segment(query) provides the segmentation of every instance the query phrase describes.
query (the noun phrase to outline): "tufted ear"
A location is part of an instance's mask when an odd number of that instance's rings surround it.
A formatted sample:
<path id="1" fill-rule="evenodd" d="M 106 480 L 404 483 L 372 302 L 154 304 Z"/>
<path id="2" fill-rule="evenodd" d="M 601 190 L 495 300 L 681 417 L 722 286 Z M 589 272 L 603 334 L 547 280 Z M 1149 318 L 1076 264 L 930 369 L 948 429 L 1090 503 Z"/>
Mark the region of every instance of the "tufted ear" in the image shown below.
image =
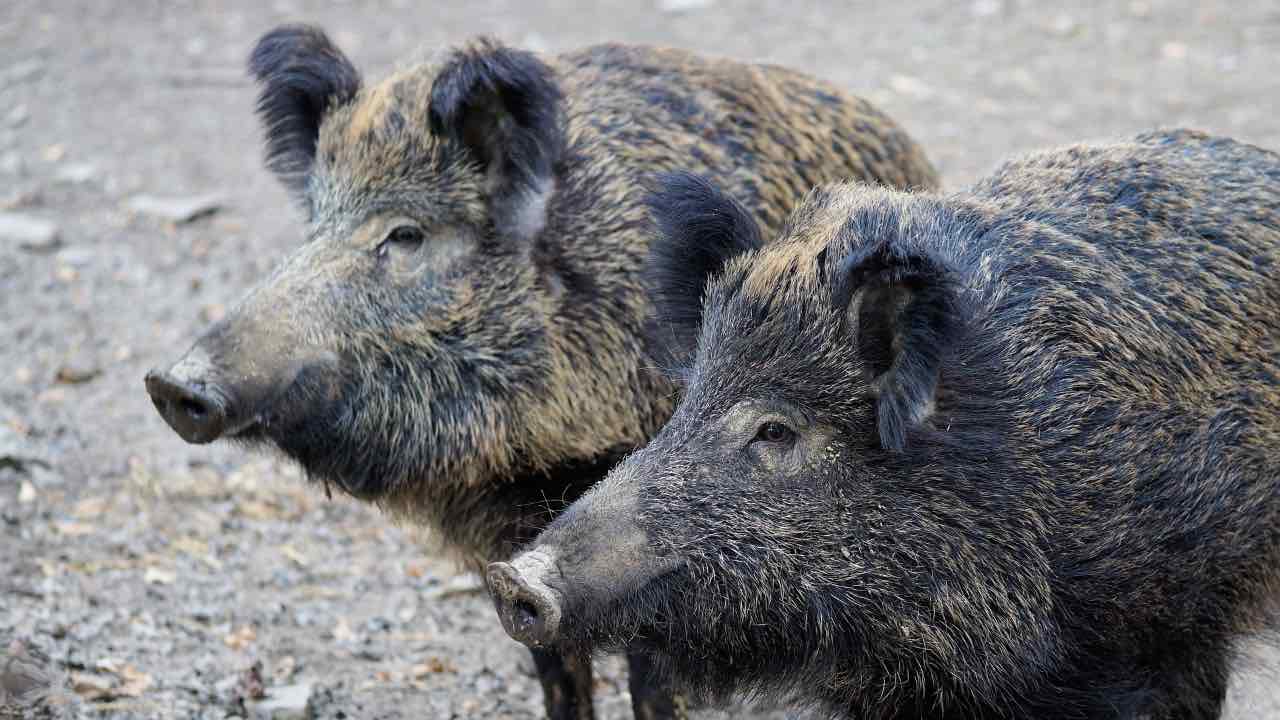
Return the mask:
<path id="1" fill-rule="evenodd" d="M 283 25 L 269 32 L 260 39 L 251 53 L 248 64 L 249 71 L 262 87 L 256 107 L 265 133 L 267 165 L 296 197 L 302 198 L 305 193 L 307 177 L 313 166 L 320 126 L 326 112 L 351 100 L 360 88 L 360 78 L 353 65 L 319 28 L 303 25 Z"/>
<path id="2" fill-rule="evenodd" d="M 690 365 L 701 326 L 705 288 L 708 280 L 721 271 L 731 258 L 760 247 L 763 243 L 758 225 L 746 208 L 699 176 L 683 171 L 658 176 L 647 202 L 659 232 L 651 242 L 643 277 L 653 308 L 646 339 L 651 357 L 669 370 Z"/>
<path id="3" fill-rule="evenodd" d="M 562 114 L 562 95 L 550 68 L 531 53 L 507 47 L 486 38 L 449 56 L 433 83 L 429 107 L 430 126 L 434 134 L 461 144 L 488 177 L 492 218 L 501 234 L 531 240 L 545 225 L 547 200 L 554 189 L 555 172 L 565 153 L 566 142 Z"/>
<path id="4" fill-rule="evenodd" d="M 956 275 L 938 258 L 925 251 L 903 247 L 891 240 L 856 250 L 834 269 L 831 300 L 837 309 L 844 308 L 846 324 L 855 340 L 876 397 L 877 425 L 882 448 L 896 453 L 905 450 L 907 430 L 927 420 L 933 412 L 943 360 L 956 342 L 964 324 L 958 300 Z"/>

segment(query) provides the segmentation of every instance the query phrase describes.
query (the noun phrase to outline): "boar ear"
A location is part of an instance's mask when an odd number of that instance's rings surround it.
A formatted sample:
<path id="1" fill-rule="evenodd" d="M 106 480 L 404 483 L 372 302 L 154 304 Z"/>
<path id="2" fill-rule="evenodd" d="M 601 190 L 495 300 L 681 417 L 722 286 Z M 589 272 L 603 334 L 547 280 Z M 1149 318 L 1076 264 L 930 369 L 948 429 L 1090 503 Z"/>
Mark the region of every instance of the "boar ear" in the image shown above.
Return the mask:
<path id="1" fill-rule="evenodd" d="M 502 46 L 494 40 L 484 39 L 449 56 L 433 83 L 428 112 L 433 134 L 460 143 L 486 173 L 491 199 L 491 213 L 499 232 L 525 239 L 535 237 L 545 224 L 546 202 L 553 189 L 554 174 L 565 152 L 561 93 L 550 68 L 531 53 Z"/>
<path id="2" fill-rule="evenodd" d="M 360 88 L 360 78 L 353 65 L 319 28 L 303 25 L 283 25 L 269 32 L 260 39 L 251 53 L 248 64 L 249 71 L 262 87 L 257 103 L 257 111 L 266 134 L 267 165 L 298 198 L 304 196 L 307 177 L 313 165 L 321 122 L 326 112 L 351 100 Z"/>
<path id="3" fill-rule="evenodd" d="M 686 367 L 690 364 L 701 325 L 705 288 L 709 279 L 720 272 L 731 258 L 763 245 L 759 228 L 747 209 L 703 178 L 687 172 L 661 174 L 655 181 L 647 201 L 658 231 L 651 242 L 643 278 L 653 309 L 646 335 L 650 356 L 669 370 Z"/>
<path id="4" fill-rule="evenodd" d="M 833 277 L 832 301 L 836 308 L 844 308 L 846 323 L 855 340 L 876 397 L 877 424 L 882 447 L 895 453 L 905 450 L 907 430 L 925 421 L 933 412 L 943 359 L 953 346 L 963 325 L 958 300 L 956 275 L 939 258 L 928 252 L 898 247 L 891 241 L 856 250 L 836 267 Z"/>

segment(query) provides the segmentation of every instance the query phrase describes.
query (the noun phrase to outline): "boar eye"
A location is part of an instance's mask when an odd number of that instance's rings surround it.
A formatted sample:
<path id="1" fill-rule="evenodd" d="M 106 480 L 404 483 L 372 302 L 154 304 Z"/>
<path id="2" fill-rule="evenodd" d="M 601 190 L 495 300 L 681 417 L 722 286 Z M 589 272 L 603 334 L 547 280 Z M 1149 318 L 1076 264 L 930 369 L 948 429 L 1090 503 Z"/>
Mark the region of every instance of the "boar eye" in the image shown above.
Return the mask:
<path id="1" fill-rule="evenodd" d="M 795 432 L 785 424 L 775 421 L 770 421 L 762 424 L 759 428 L 752 442 L 785 443 L 789 443 L 793 441 L 795 437 Z"/>
<path id="2" fill-rule="evenodd" d="M 380 245 L 378 249 L 378 255 L 383 256 L 393 249 L 404 252 L 412 252 L 418 249 L 425 240 L 425 235 L 420 228 L 410 225 L 401 225 L 391 231 Z"/>

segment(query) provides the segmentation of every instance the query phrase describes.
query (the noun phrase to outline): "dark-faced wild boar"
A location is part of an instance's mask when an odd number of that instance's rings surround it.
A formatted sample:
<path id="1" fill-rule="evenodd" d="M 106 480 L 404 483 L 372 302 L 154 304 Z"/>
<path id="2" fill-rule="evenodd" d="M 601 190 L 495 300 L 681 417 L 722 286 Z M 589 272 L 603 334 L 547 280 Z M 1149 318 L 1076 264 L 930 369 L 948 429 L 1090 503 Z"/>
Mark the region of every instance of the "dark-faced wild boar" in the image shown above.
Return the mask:
<path id="1" fill-rule="evenodd" d="M 529 644 L 609 647 L 633 638 L 652 645 L 678 686 L 714 696 L 739 689 L 853 718 L 1208 719 L 1221 712 L 1234 642 L 1267 626 L 1280 575 L 1280 155 L 1187 130 L 1140 135 L 1127 143 L 1070 147 L 1011 161 L 969 191 L 945 197 L 837 184 L 816 188 L 788 220 L 779 240 L 764 245 L 748 211 L 694 176 L 675 174 L 652 202 L 665 235 L 653 245 L 659 323 L 695 323 L 667 336 L 694 339 L 667 354 L 683 360 L 684 397 L 666 427 L 557 519 L 524 553 L 490 567 L 490 586 L 509 633 Z"/>
<path id="2" fill-rule="evenodd" d="M 672 387 L 643 359 L 643 327 L 649 307 L 638 276 L 653 229 L 639 182 L 655 170 L 691 164 L 740 196 L 755 220 L 773 229 L 812 184 L 845 177 L 902 188 L 934 186 L 935 173 L 912 139 L 868 103 L 783 68 L 702 59 L 682 51 L 607 45 L 542 57 L 485 40 L 365 86 L 345 56 L 316 28 L 289 25 L 265 35 L 251 55 L 250 70 L 263 87 L 258 107 L 267 140 L 268 164 L 299 200 L 307 219 L 306 241 L 170 369 L 151 372 L 145 382 L 159 412 L 183 439 L 201 444 L 222 438 L 275 446 L 300 462 L 312 478 L 433 529 L 447 550 L 473 569 L 507 556 L 660 426 L 672 410 Z M 553 717 L 590 717 L 590 666 L 535 652 Z M 639 683 L 633 665 L 633 696 L 643 713 L 668 715 L 670 700 Z"/>

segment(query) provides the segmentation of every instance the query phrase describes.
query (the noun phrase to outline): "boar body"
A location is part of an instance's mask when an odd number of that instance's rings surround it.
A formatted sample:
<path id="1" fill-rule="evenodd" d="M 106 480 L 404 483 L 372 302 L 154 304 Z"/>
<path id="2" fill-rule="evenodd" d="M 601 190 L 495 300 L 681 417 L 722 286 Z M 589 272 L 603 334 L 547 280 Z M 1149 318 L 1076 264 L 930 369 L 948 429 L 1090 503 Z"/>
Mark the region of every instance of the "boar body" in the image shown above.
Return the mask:
<path id="1" fill-rule="evenodd" d="M 1112 144 L 1074 146 L 1013 160 L 968 191 L 944 197 L 851 186 L 820 186 L 796 209 L 777 240 L 765 244 L 742 207 L 694 175 L 675 175 L 652 202 L 665 236 L 653 245 L 659 321 L 696 323 L 666 336 L 693 339 L 666 352 L 685 384 L 682 400 L 665 428 L 563 514 L 521 555 L 488 571 L 507 631 L 525 642 L 602 647 L 636 636 L 651 644 L 680 687 L 715 697 L 739 690 L 814 706 L 834 716 L 857 718 L 1215 718 L 1220 714 L 1236 642 L 1272 627 L 1280 572 L 1280 155 L 1193 131 L 1167 131 Z M 722 247 L 724 258 L 696 267 L 672 264 L 682 246 Z M 703 304 L 684 291 L 710 276 Z"/>
<path id="2" fill-rule="evenodd" d="M 222 438 L 279 448 L 303 465 L 310 477 L 431 529 L 445 550 L 473 569 L 509 554 L 593 483 L 622 455 L 645 441 L 671 412 L 673 388 L 645 361 L 643 333 L 648 304 L 639 273 L 652 230 L 641 184 L 652 172 L 690 163 L 741 195 L 757 221 L 774 228 L 802 193 L 816 182 L 845 178 L 904 187 L 935 185 L 935 173 L 911 138 L 868 103 L 781 68 L 705 59 L 677 50 L 605 45 L 553 56 L 536 55 L 483 39 L 369 85 L 318 28 L 286 25 L 261 38 L 249 65 L 262 87 L 258 108 L 266 135 L 269 165 L 295 197 L 306 216 L 306 241 L 172 367 L 150 373 L 146 384 L 159 411 L 184 440 L 207 443 Z M 543 654 L 539 667 L 556 717 L 590 715 L 590 667 L 567 670 Z"/>

